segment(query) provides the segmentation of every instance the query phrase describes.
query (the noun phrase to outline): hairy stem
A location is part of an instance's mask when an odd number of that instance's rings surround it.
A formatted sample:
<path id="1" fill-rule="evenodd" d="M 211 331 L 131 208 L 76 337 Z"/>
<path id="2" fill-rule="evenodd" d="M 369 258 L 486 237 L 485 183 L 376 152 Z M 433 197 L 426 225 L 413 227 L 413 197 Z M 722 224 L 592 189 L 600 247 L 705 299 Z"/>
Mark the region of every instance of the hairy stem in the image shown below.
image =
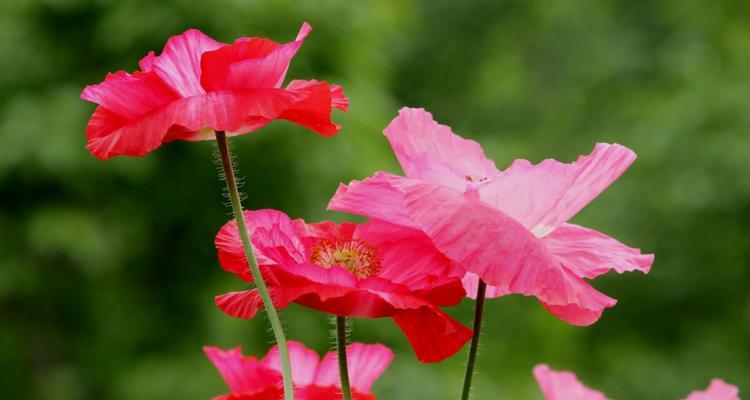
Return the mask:
<path id="1" fill-rule="evenodd" d="M 347 322 L 346 317 L 336 316 L 336 341 L 337 355 L 339 370 L 341 388 L 342 392 L 343 400 L 351 400 L 352 398 L 349 379 L 347 353 Z"/>
<path id="2" fill-rule="evenodd" d="M 216 137 L 222 163 L 222 167 L 225 178 L 233 212 L 245 253 L 257 290 L 261 297 L 277 343 L 281 359 L 285 400 L 294 400 L 294 394 L 290 364 L 287 344 L 284 332 L 276 309 L 274 305 L 263 277 L 258 266 L 257 260 L 254 254 L 245 221 L 230 151 L 226 135 L 224 131 L 216 131 Z"/>
<path id="3" fill-rule="evenodd" d="M 468 400 L 469 398 L 476 359 L 482 323 L 483 312 L 485 300 L 486 287 L 486 283 L 480 279 L 477 290 L 475 312 L 473 326 L 473 337 L 470 345 L 462 394 L 461 400 Z"/>

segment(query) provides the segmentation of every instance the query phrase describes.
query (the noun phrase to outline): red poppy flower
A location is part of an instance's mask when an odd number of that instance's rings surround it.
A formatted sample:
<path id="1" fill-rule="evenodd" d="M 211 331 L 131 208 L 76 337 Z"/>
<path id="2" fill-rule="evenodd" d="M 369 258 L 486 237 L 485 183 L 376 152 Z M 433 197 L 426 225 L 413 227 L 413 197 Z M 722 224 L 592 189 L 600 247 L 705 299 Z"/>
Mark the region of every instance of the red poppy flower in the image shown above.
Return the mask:
<path id="1" fill-rule="evenodd" d="M 216 396 L 213 400 L 279 400 L 283 398 L 283 388 L 280 359 L 278 347 L 274 346 L 262 360 L 243 356 L 240 347 L 225 351 L 215 347 L 204 347 L 204 352 L 216 367 L 231 391 L 228 395 Z M 292 372 L 292 378 L 295 388 L 295 398 L 301 400 L 338 400 L 342 399 L 336 352 L 330 352 L 321 360 L 317 353 L 307 348 L 301 343 L 290 341 L 288 345 Z M 353 400 L 375 400 L 375 395 L 371 391 L 371 386 L 385 370 L 393 359 L 393 353 L 387 347 L 378 344 L 372 345 L 354 343 L 347 346 L 347 359 Z"/>
<path id="2" fill-rule="evenodd" d="M 85 87 L 80 97 L 98 105 L 86 128 L 88 150 L 97 157 L 103 159 L 119 155 L 141 156 L 172 140 L 188 140 L 193 141 L 213 139 L 215 131 L 225 131 L 229 135 L 238 135 L 256 130 L 275 119 L 286 119 L 326 136 L 335 134 L 340 128 L 330 121 L 331 108 L 348 109 L 348 102 L 340 87 L 323 82 L 294 80 L 285 88 L 281 88 L 290 62 L 311 29 L 305 22 L 295 41 L 283 45 L 264 38 L 239 38 L 232 44 L 220 43 L 194 29 L 170 38 L 159 56 L 151 52 L 139 62 L 140 70 L 131 74 L 121 71 L 108 75 L 102 83 Z"/>
<path id="3" fill-rule="evenodd" d="M 455 268 L 450 261 L 435 249 L 426 235 L 417 230 L 400 227 L 381 221 L 372 221 L 359 225 L 351 223 L 335 224 L 331 222 L 308 224 L 301 220 L 292 220 L 284 213 L 273 210 L 245 211 L 246 224 L 262 271 L 276 307 L 282 308 L 293 302 L 334 315 L 361 318 L 392 317 L 406 335 L 420 360 L 424 362 L 437 362 L 455 353 L 470 339 L 472 332 L 437 307 L 457 305 L 465 294 L 460 277 L 464 272 Z M 247 282 L 252 282 L 235 221 L 231 221 L 220 230 L 215 240 L 221 266 Z M 226 314 L 240 318 L 252 318 L 263 304 L 256 289 L 217 295 L 216 303 Z"/>
<path id="4" fill-rule="evenodd" d="M 517 160 L 504 171 L 499 170 L 492 161 L 486 158 L 480 145 L 454 134 L 448 126 L 437 124 L 426 110 L 404 108 L 384 131 L 405 173 L 405 177 L 379 172 L 366 179 L 341 186 L 328 205 L 330 209 L 355 213 L 424 232 L 441 252 L 466 269 L 465 286 L 470 296 L 475 294 L 479 276 L 487 283 L 487 297 L 497 297 L 513 293 L 537 297 L 548 311 L 572 325 L 589 325 L 598 320 L 604 309 L 614 306 L 615 300 L 597 291 L 586 281 L 614 269 L 618 272 L 637 270 L 648 273 L 654 256 L 643 253 L 599 232 L 566 222 L 621 175 L 635 159 L 635 153 L 621 145 L 597 144 L 592 153 L 568 165 L 548 158 L 535 166 L 526 160 Z"/>

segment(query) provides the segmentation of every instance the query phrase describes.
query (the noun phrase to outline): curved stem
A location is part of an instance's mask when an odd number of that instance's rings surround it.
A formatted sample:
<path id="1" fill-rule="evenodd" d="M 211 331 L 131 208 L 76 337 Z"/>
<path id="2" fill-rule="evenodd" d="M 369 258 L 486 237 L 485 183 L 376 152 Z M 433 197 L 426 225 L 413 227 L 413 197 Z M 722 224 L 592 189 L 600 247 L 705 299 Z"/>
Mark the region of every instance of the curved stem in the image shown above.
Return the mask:
<path id="1" fill-rule="evenodd" d="M 347 353 L 347 322 L 346 317 L 336 316 L 336 338 L 337 356 L 339 369 L 340 381 L 343 399 L 346 400 L 351 400 L 352 398 L 349 379 Z"/>
<path id="2" fill-rule="evenodd" d="M 480 336 L 485 299 L 486 287 L 486 283 L 480 279 L 477 290 L 475 312 L 473 326 L 473 337 L 470 345 L 462 395 L 461 400 L 468 400 L 470 392 Z"/>
<path id="3" fill-rule="evenodd" d="M 226 181 L 233 212 L 245 253 L 257 290 L 261 297 L 278 346 L 281 360 L 285 400 L 294 400 L 294 395 L 290 362 L 285 335 L 276 309 L 271 298 L 263 277 L 258 266 L 257 260 L 254 254 L 245 221 L 230 152 L 226 135 L 224 131 L 216 131 L 217 143 L 221 157 L 222 166 Z"/>

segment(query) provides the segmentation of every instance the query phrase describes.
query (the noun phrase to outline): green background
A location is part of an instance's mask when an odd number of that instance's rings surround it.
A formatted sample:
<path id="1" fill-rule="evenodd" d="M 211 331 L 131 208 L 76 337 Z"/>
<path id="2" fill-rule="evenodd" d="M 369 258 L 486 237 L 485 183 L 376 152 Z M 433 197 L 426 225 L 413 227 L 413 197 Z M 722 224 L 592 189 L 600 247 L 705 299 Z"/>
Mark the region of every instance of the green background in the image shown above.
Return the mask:
<path id="1" fill-rule="evenodd" d="M 77 98 L 84 85 L 101 81 L 107 71 L 132 70 L 149 49 L 159 51 L 168 37 L 193 26 L 226 43 L 240 36 L 266 36 L 279 41 L 291 41 L 304 20 L 315 28 L 293 62 L 288 78 L 318 78 L 344 85 L 352 110 L 333 116 L 344 127 L 339 136 L 324 139 L 287 122 L 275 122 L 263 130 L 234 140 L 249 208 L 272 207 L 311 221 L 345 216 L 324 211 L 338 183 L 364 177 L 377 170 L 401 172 L 381 132 L 402 105 L 425 107 L 460 134 L 478 140 L 502 169 L 515 158 L 571 160 L 590 151 L 596 141 L 617 142 L 633 148 L 640 157 L 627 173 L 573 220 L 657 255 L 651 274 L 612 274 L 596 279 L 594 286 L 621 302 L 591 328 L 570 327 L 551 316 L 532 298 L 512 296 L 489 301 L 474 399 L 541 399 L 530 370 L 537 362 L 576 372 L 583 381 L 617 399 L 679 399 L 718 376 L 736 384 L 750 397 L 750 3 L 746 1 L 632 0 L 548 1 L 330 1 L 149 1 L 1 0 L 0 9 L 0 397 L 11 399 L 206 399 L 227 389 L 201 351 L 202 345 L 243 346 L 249 354 L 264 355 L 272 340 L 262 317 L 249 322 L 225 317 L 212 303 L 213 295 L 242 288 L 242 283 L 219 268 L 212 242 L 215 233 L 228 217 L 210 143 L 174 142 L 143 158 L 118 158 L 100 162 L 84 150 L 84 128 L 94 106 Z M 355 322 L 354 340 L 385 343 L 396 351 L 395 361 L 374 388 L 381 399 L 456 399 L 462 379 L 464 351 L 440 364 L 420 365 L 394 323 L 388 319 Z M 328 344 L 328 318 L 294 305 L 282 313 L 289 336 L 323 352 Z M 472 301 L 447 311 L 469 325 Z"/>

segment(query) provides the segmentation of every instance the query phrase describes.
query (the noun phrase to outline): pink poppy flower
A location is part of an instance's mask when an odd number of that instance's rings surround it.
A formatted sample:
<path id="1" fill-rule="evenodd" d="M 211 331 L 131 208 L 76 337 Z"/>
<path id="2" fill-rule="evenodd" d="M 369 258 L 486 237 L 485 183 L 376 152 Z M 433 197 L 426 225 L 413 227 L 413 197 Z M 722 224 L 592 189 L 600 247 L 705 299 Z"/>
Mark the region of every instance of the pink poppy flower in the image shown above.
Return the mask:
<path id="1" fill-rule="evenodd" d="M 455 268 L 449 260 L 436 250 L 422 232 L 374 220 L 363 224 L 323 222 L 310 225 L 301 220 L 292 220 L 284 213 L 273 210 L 245 211 L 246 223 L 258 261 L 276 307 L 283 308 L 292 302 L 338 316 L 361 318 L 378 318 L 391 317 L 406 335 L 420 360 L 424 362 L 437 362 L 455 353 L 471 338 L 472 331 L 445 314 L 439 307 L 457 305 L 465 295 L 461 280 L 462 271 Z M 215 241 L 222 267 L 247 282 L 252 282 L 235 221 L 230 221 L 219 232 Z M 263 303 L 255 289 L 216 296 L 216 305 L 227 314 L 239 318 L 253 318 Z"/>
<path id="2" fill-rule="evenodd" d="M 601 233 L 566 222 L 622 174 L 635 159 L 633 151 L 619 145 L 597 144 L 592 153 L 568 164 L 549 159 L 535 165 L 525 160 L 517 160 L 504 171 L 497 169 L 493 162 L 487 159 L 478 143 L 459 137 L 447 126 L 436 123 L 431 114 L 421 109 L 404 108 L 384 131 L 407 177 L 380 172 L 367 179 L 340 186 L 329 205 L 329 209 L 360 214 L 424 232 L 441 252 L 468 271 L 464 281 L 467 292 L 474 296 L 479 276 L 488 284 L 487 297 L 495 297 L 515 293 L 537 297 L 548 311 L 570 324 L 589 325 L 597 320 L 605 308 L 612 307 L 616 301 L 597 291 L 585 281 L 613 269 L 619 272 L 638 270 L 648 272 L 653 260 L 653 255 L 645 255 Z"/>
<path id="3" fill-rule="evenodd" d="M 214 398 L 214 400 L 275 400 L 283 398 L 283 388 L 280 359 L 278 347 L 274 346 L 264 358 L 259 360 L 254 357 L 243 357 L 240 347 L 225 351 L 215 347 L 204 347 L 204 352 L 218 370 L 231 392 Z M 321 360 L 317 353 L 298 342 L 288 342 L 292 371 L 292 378 L 295 388 L 295 398 L 302 400 L 334 400 L 342 398 L 338 371 L 337 356 L 335 352 L 330 352 Z M 356 343 L 347 346 L 347 357 L 353 400 L 375 400 L 375 396 L 371 391 L 371 387 L 392 361 L 393 353 L 387 347 L 378 344 L 372 345 Z"/>
<path id="4" fill-rule="evenodd" d="M 281 87 L 291 60 L 312 28 L 305 22 L 295 41 L 283 45 L 264 38 L 239 38 L 232 44 L 221 43 L 194 29 L 170 38 L 159 56 L 151 52 L 139 62 L 140 70 L 131 74 L 121 71 L 108 75 L 102 83 L 85 87 L 80 98 L 99 104 L 87 125 L 88 150 L 100 159 L 121 155 L 141 156 L 157 148 L 163 143 L 178 140 L 196 141 L 214 139 L 214 131 L 226 131 L 229 136 L 254 131 L 276 119 L 286 119 L 326 136 L 335 134 L 340 128 L 330 121 L 331 108 L 347 110 L 348 102 L 340 87 L 323 82 L 294 80 L 285 88 Z"/>
<path id="5" fill-rule="evenodd" d="M 573 373 L 565 371 L 561 372 L 553 371 L 546 365 L 538 365 L 534 368 L 533 373 L 543 393 L 546 400 L 607 400 L 603 393 L 589 388 L 582 384 Z M 707 391 L 693 391 L 685 400 L 741 400 L 738 396 L 738 388 L 719 379 L 713 379 Z"/>

